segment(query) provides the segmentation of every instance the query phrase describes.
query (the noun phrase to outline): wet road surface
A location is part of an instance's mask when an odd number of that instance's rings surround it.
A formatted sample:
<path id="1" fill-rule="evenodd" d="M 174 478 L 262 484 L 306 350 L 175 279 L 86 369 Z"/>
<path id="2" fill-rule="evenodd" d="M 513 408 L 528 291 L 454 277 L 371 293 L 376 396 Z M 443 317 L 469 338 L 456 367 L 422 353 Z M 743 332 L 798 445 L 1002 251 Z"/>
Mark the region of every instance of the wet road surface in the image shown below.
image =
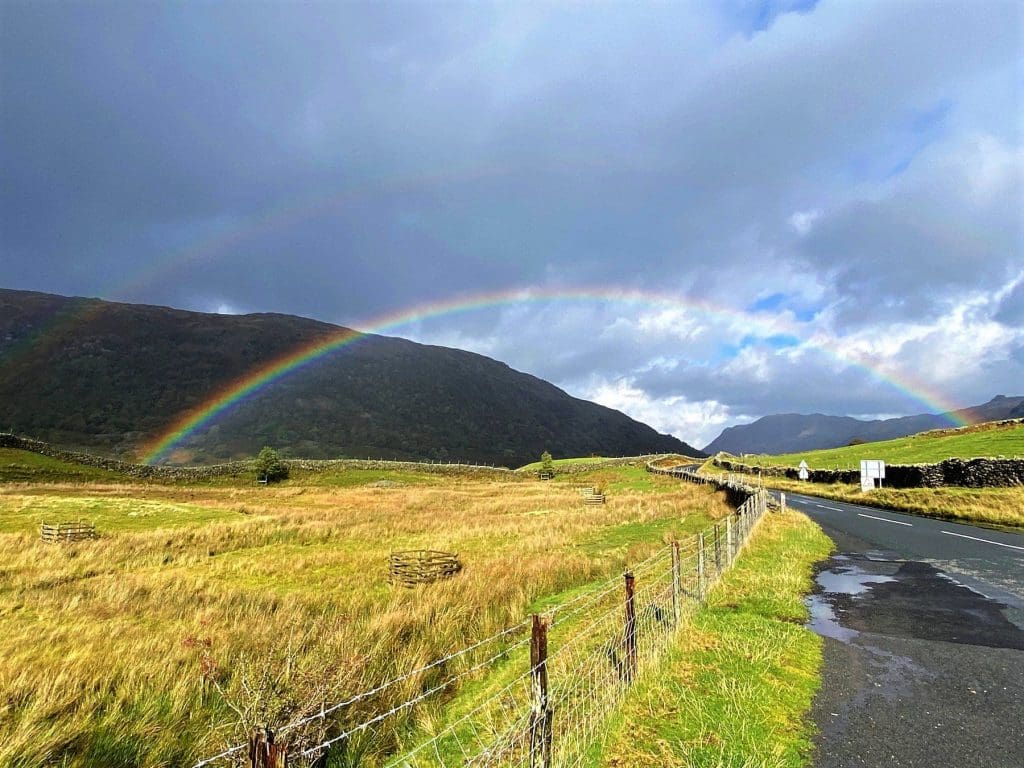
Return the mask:
<path id="1" fill-rule="evenodd" d="M 836 543 L 836 555 L 820 565 L 814 594 L 809 598 L 812 628 L 824 637 L 823 685 L 811 709 L 817 727 L 815 765 L 824 768 L 863 766 L 1024 768 L 1024 536 L 787 493 L 787 503 L 814 519 Z"/>

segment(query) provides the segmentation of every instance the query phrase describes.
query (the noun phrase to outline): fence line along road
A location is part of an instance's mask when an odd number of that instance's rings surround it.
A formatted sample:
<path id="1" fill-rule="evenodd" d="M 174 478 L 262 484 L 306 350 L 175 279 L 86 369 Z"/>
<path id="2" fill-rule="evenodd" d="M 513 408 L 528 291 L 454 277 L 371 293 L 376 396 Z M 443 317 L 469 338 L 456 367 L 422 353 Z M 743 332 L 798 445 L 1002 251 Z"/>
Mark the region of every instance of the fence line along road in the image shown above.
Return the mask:
<path id="1" fill-rule="evenodd" d="M 736 512 L 684 540 L 673 542 L 626 572 L 515 626 L 331 706 L 325 705 L 315 714 L 273 730 L 261 729 L 248 744 L 240 744 L 195 764 L 194 768 L 215 764 L 273 768 L 314 766 L 336 749 L 375 755 L 374 739 L 397 718 L 406 716 L 404 741 L 409 745 L 364 764 L 384 768 L 567 768 L 583 765 L 588 753 L 604 731 L 609 716 L 637 678 L 656 664 L 683 622 L 735 561 L 767 508 L 766 493 L 726 478 L 707 477 L 679 467 L 661 468 L 648 464 L 648 471 L 698 483 L 709 483 L 748 496 Z M 408 736 L 409 714 L 422 701 L 454 693 L 459 714 L 440 721 L 418 738 Z M 344 716 L 352 704 L 376 699 L 384 690 L 429 671 L 436 674 L 422 690 L 369 716 Z M 314 722 L 321 726 L 331 717 L 333 735 L 314 739 L 302 729 Z M 460 680 L 475 680 L 472 690 L 460 692 L 452 687 Z M 385 731 L 393 739 L 403 728 L 395 727 Z M 266 740 L 278 742 L 272 750 L 265 749 Z"/>

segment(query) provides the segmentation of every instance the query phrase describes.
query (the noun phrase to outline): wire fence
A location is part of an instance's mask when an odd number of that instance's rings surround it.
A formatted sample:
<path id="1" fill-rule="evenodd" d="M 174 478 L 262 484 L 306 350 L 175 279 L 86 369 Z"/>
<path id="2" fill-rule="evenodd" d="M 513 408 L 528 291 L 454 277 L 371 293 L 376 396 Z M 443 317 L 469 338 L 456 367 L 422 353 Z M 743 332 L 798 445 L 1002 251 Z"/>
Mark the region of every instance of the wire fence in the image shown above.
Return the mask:
<path id="1" fill-rule="evenodd" d="M 748 497 L 734 513 L 685 540 L 672 542 L 623 574 L 490 637 L 274 730 L 262 729 L 246 744 L 240 744 L 195 764 L 199 768 L 215 764 L 272 768 L 353 765 L 392 768 L 565 768 L 584 765 L 605 729 L 607 720 L 637 678 L 657 663 L 678 629 L 735 560 L 768 506 L 765 492 L 735 483 L 731 485 Z M 345 716 L 354 704 L 378 699 L 385 691 L 413 680 L 429 680 L 415 694 L 366 717 Z M 444 719 L 410 717 L 420 703 L 444 696 Z M 371 744 L 393 719 L 404 717 L 404 733 L 397 737 L 395 727 L 387 731 L 393 742 L 385 756 Z M 695 482 L 729 483 L 677 468 L 663 469 L 649 464 L 649 471 Z M 321 733 L 330 721 L 330 735 L 311 741 L 302 729 L 316 722 Z"/>

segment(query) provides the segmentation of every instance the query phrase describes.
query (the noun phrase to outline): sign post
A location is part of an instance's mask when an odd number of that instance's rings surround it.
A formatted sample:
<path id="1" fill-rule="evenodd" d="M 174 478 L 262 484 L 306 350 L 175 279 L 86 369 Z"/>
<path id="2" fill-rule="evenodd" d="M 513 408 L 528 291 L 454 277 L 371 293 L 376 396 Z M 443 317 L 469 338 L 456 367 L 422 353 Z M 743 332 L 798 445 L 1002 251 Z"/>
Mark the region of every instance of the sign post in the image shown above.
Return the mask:
<path id="1" fill-rule="evenodd" d="M 801 460 L 799 466 L 799 470 L 798 475 L 799 479 L 805 481 L 809 479 L 808 465 L 806 460 Z"/>

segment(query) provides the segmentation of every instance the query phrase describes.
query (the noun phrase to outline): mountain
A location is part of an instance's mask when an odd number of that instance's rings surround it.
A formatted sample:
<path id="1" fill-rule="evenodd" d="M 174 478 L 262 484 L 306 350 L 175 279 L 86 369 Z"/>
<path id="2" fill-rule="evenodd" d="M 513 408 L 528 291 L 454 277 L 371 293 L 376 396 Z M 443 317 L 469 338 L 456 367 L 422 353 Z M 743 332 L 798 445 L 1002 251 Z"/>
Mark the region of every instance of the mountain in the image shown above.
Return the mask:
<path id="1" fill-rule="evenodd" d="M 611 409 L 571 396 L 547 382 L 478 354 L 372 334 L 342 347 L 242 399 L 172 455 L 175 462 L 213 462 L 256 453 L 264 445 L 272 445 L 286 455 L 311 458 L 356 457 L 471 461 L 516 466 L 535 460 L 546 449 L 556 456 L 621 455 L 668 452 L 701 455 L 695 448 Z M 190 410 L 199 408 L 238 380 L 293 352 L 351 334 L 350 330 L 314 320 L 278 314 L 229 316 L 0 289 L 0 427 L 70 447 L 132 457 Z"/>
<path id="2" fill-rule="evenodd" d="M 1002 395 L 997 395 L 991 400 L 983 404 L 962 409 L 954 412 L 956 416 L 969 423 L 978 423 L 1013 418 L 1024 417 L 1024 396 L 1017 396 L 1009 397 Z"/>
<path id="3" fill-rule="evenodd" d="M 893 439 L 920 432 L 950 426 L 951 420 L 949 414 L 924 414 L 890 419 L 866 421 L 849 417 L 818 414 L 778 414 L 763 417 L 751 423 L 727 428 L 713 441 L 704 448 L 705 452 L 712 454 L 723 451 L 736 455 L 747 453 L 778 454 L 841 447 L 856 439 L 869 442 Z M 999 395 L 986 403 L 954 411 L 952 415 L 969 423 L 977 423 L 1024 416 L 1024 396 L 1010 397 Z"/>

